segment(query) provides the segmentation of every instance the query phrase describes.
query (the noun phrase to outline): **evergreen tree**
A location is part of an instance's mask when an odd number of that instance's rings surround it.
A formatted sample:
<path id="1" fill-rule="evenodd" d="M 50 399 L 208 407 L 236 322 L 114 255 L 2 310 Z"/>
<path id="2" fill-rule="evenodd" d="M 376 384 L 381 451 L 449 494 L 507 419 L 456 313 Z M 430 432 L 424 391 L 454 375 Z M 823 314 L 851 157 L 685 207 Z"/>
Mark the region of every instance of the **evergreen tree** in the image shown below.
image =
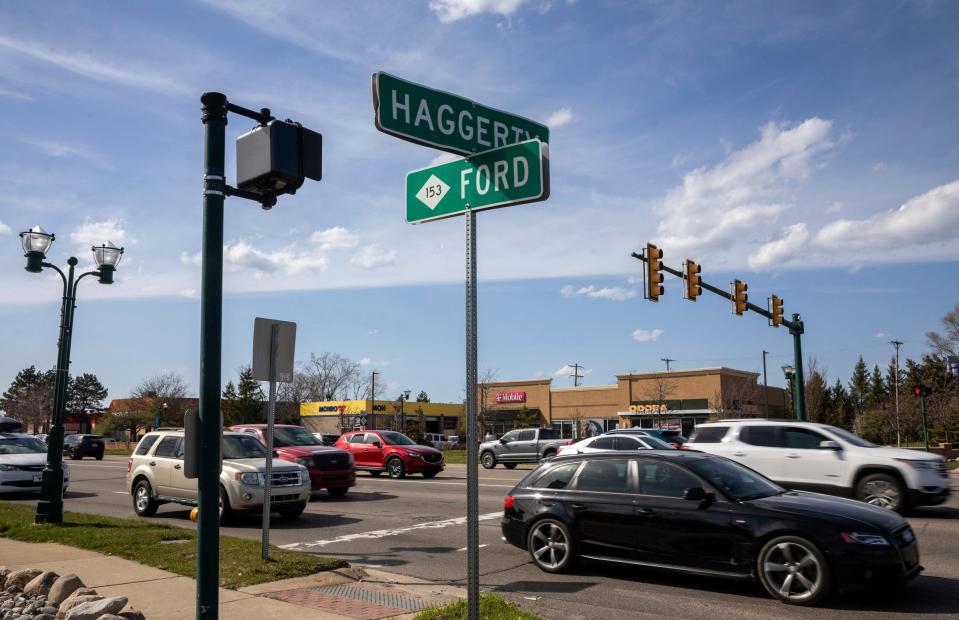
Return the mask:
<path id="1" fill-rule="evenodd" d="M 849 384 L 849 397 L 853 408 L 856 413 L 861 412 L 865 407 L 867 396 L 869 389 L 869 376 L 867 368 L 861 355 L 854 368 Z"/>
<path id="2" fill-rule="evenodd" d="M 263 407 L 265 397 L 259 383 L 253 376 L 252 369 L 248 366 L 241 369 L 237 385 L 235 387 L 231 381 L 223 390 L 221 408 L 223 413 L 224 425 L 259 423 L 264 422 Z"/>
<path id="3" fill-rule="evenodd" d="M 66 406 L 67 411 L 72 414 L 81 414 L 88 409 L 99 409 L 108 393 L 107 389 L 100 382 L 95 374 L 89 373 L 84 373 L 70 380 L 68 388 L 68 396 Z"/>
<path id="4" fill-rule="evenodd" d="M 5 411 L 7 415 L 20 421 L 24 424 L 23 432 L 37 432 L 49 430 L 52 414 L 56 372 L 52 370 L 46 371 L 39 371 L 31 365 L 18 373 L 8 389 L 0 398 L 0 407 Z"/>
<path id="5" fill-rule="evenodd" d="M 886 384 L 878 365 L 875 365 L 870 377 L 868 390 L 866 395 L 865 404 L 867 408 L 882 408 L 886 403 L 887 397 Z"/>
<path id="6" fill-rule="evenodd" d="M 828 415 L 828 423 L 848 430 L 852 428 L 853 424 L 853 410 L 850 396 L 846 391 L 840 379 L 837 379 L 831 390 L 830 401 L 831 405 Z"/>
<path id="7" fill-rule="evenodd" d="M 429 403 L 430 401 L 428 394 L 424 391 L 421 390 L 417 396 L 416 401 L 417 402 Z"/>

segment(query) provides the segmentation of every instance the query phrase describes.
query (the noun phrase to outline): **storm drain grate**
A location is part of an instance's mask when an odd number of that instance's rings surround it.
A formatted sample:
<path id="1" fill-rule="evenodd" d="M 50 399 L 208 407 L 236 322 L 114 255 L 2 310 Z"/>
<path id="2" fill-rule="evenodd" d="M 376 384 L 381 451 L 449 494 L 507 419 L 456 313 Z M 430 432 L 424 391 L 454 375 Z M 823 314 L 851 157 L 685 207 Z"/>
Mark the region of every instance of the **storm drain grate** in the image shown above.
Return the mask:
<path id="1" fill-rule="evenodd" d="M 418 596 L 394 590 L 353 584 L 341 584 L 337 585 L 311 588 L 313 591 L 333 596 L 350 598 L 383 606 L 415 611 L 419 611 L 432 606 L 432 603 Z"/>
<path id="2" fill-rule="evenodd" d="M 371 584 L 342 584 L 339 585 L 292 589 L 265 594 L 265 596 L 293 604 L 330 612 L 343 616 L 364 620 L 374 620 L 391 617 L 421 610 L 440 602 L 444 604 L 449 601 L 431 601 L 410 593 Z"/>

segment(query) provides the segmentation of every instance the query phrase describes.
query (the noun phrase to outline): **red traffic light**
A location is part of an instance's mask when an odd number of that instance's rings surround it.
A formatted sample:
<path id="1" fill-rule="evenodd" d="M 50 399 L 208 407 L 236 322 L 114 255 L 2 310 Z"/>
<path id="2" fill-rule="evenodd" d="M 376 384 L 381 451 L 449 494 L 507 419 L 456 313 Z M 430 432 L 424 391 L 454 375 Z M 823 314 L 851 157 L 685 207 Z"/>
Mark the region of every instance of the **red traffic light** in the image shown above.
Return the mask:
<path id="1" fill-rule="evenodd" d="M 926 397 L 931 396 L 933 392 L 932 388 L 921 384 L 914 386 L 913 391 L 916 396 L 922 397 Z"/>

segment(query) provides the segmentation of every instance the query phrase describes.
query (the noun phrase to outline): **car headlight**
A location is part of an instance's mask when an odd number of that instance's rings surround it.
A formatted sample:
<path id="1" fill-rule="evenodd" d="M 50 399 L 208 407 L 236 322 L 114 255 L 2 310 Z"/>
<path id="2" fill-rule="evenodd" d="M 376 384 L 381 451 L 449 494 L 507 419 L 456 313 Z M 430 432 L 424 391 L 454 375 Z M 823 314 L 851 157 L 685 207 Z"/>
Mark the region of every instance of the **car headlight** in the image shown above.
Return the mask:
<path id="1" fill-rule="evenodd" d="M 898 461 L 908 465 L 917 470 L 933 470 L 937 468 L 936 461 L 925 460 L 895 459 Z"/>
<path id="2" fill-rule="evenodd" d="M 840 534 L 843 541 L 849 544 L 859 544 L 871 546 L 890 546 L 889 540 L 882 535 L 873 533 L 850 532 Z"/>
<path id="3" fill-rule="evenodd" d="M 296 463 L 307 468 L 313 464 L 313 459 L 309 457 L 304 457 L 302 458 L 297 458 Z"/>
<path id="4" fill-rule="evenodd" d="M 410 451 L 405 451 L 405 454 L 410 457 L 418 458 L 422 458 L 422 454 L 418 452 Z"/>
<path id="5" fill-rule="evenodd" d="M 264 482 L 264 474 L 257 472 L 244 472 L 236 474 L 235 478 L 243 484 L 254 486 L 263 486 Z"/>
<path id="6" fill-rule="evenodd" d="M 7 464 L 0 464 L 0 471 L 14 471 L 18 469 L 16 466 Z"/>

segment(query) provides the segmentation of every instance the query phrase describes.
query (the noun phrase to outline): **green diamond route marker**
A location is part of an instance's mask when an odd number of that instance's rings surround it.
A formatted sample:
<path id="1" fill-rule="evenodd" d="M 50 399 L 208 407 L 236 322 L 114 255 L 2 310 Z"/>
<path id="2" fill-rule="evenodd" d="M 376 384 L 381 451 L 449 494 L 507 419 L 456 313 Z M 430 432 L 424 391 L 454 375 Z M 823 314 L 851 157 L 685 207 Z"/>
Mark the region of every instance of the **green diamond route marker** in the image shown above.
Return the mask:
<path id="1" fill-rule="evenodd" d="M 520 116 L 485 106 L 451 93 L 430 88 L 378 71 L 372 77 L 373 99 L 376 129 L 412 142 L 467 156 L 503 146 L 535 138 L 545 143 L 549 143 L 549 128 L 545 125 Z"/>
<path id="2" fill-rule="evenodd" d="M 549 193 L 549 169 L 548 146 L 536 138 L 491 150 L 468 157 L 410 172 L 406 176 L 407 223 L 417 223 L 457 216 L 469 209 L 473 211 L 503 207 L 548 199 Z"/>

